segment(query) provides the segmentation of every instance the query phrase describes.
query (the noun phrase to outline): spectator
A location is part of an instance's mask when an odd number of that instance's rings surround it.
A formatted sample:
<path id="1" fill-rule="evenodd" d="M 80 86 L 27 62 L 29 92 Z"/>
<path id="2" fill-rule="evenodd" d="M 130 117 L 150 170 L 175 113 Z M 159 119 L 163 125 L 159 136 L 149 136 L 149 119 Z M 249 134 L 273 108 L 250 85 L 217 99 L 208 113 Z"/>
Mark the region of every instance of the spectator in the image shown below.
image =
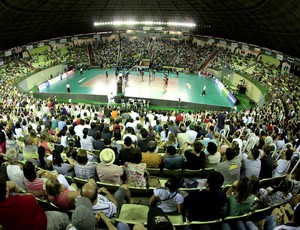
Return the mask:
<path id="1" fill-rule="evenodd" d="M 270 145 L 264 145 L 263 148 L 264 155 L 263 156 L 261 159 L 261 168 L 259 176 L 259 179 L 270 178 L 272 177 L 272 173 L 274 165 L 274 163 L 273 159 L 270 155 L 272 149 Z"/>
<path id="2" fill-rule="evenodd" d="M 38 153 L 37 166 L 43 169 L 50 170 L 52 170 L 51 162 L 48 159 L 47 161 L 47 157 L 45 153 L 45 148 L 43 146 L 39 146 L 37 151 Z"/>
<path id="3" fill-rule="evenodd" d="M 147 168 L 160 168 L 162 165 L 162 156 L 156 153 L 155 151 L 157 147 L 156 142 L 154 141 L 150 141 L 148 144 L 148 151 L 143 153 L 142 154 L 142 163 L 145 163 L 147 166 Z"/>
<path id="4" fill-rule="evenodd" d="M 171 176 L 167 181 L 165 184 L 165 187 L 158 188 L 154 189 L 154 194 L 150 199 L 150 205 L 155 206 L 161 208 L 164 212 L 165 213 L 173 213 L 175 212 L 182 213 L 183 209 L 184 198 L 182 194 L 180 193 L 178 189 L 183 185 L 184 179 L 181 175 L 177 175 L 175 176 Z"/>
<path id="5" fill-rule="evenodd" d="M 45 148 L 45 153 L 48 157 L 50 155 L 54 148 L 52 144 L 46 140 L 46 135 L 43 131 L 43 133 L 41 133 L 40 138 L 38 145 L 39 148 L 41 146 Z"/>
<path id="6" fill-rule="evenodd" d="M 18 152 L 19 150 L 19 146 L 13 135 L 12 131 L 10 130 L 9 129 L 6 133 L 7 138 L 6 141 L 6 148 L 7 150 L 11 148 L 13 148 L 17 150 Z"/>
<path id="7" fill-rule="evenodd" d="M 291 230 L 295 229 L 299 229 L 300 225 L 300 205 L 298 204 L 295 208 L 295 209 L 292 216 L 292 220 L 287 222 L 282 225 L 276 227 L 274 230 L 280 230 L 287 229 Z"/>
<path id="8" fill-rule="evenodd" d="M 130 137 L 128 136 L 127 136 L 124 141 L 124 146 L 120 151 L 118 158 L 118 164 L 123 165 L 126 163 L 124 162 L 128 162 L 129 155 L 132 148 L 134 148 L 134 146 Z"/>
<path id="9" fill-rule="evenodd" d="M 88 198 L 84 197 L 80 197 L 76 200 L 75 205 L 76 207 L 72 214 L 71 224 L 68 225 L 67 230 L 74 229 L 78 230 L 91 229 L 95 229 L 96 221 L 96 219 L 92 210 L 92 204 L 90 200 Z"/>
<path id="10" fill-rule="evenodd" d="M 120 209 L 125 200 L 125 198 L 130 201 L 131 201 L 131 196 L 130 191 L 127 185 L 121 185 L 118 189 L 114 194 L 111 194 L 107 189 L 103 187 L 98 189 L 97 185 L 94 180 L 90 179 L 87 183 L 83 185 L 81 192 L 81 195 L 88 198 L 92 203 L 93 207 L 92 207 L 94 214 L 99 213 L 97 212 L 102 212 L 109 218 L 113 217 Z"/>
<path id="11" fill-rule="evenodd" d="M 5 229 L 30 229 L 34 230 L 43 229 L 65 229 L 69 221 L 68 214 L 55 211 L 49 211 L 45 212 L 38 204 L 34 196 L 26 194 L 18 195 L 20 194 L 15 194 L 11 195 L 11 193 L 18 193 L 19 190 L 17 185 L 10 181 L 6 181 L 5 176 L 0 173 L 0 213 L 1 211 L 0 220 L 0 225 Z"/>
<path id="12" fill-rule="evenodd" d="M 185 146 L 184 145 L 186 142 L 189 143 L 189 139 L 190 141 L 188 133 L 186 133 L 186 127 L 184 126 L 182 126 L 178 129 L 180 129 L 180 133 L 177 134 L 177 139 L 179 144 L 179 148 L 181 149 Z"/>
<path id="13" fill-rule="evenodd" d="M 230 190 L 227 191 L 227 194 L 231 194 L 228 198 L 228 215 L 231 216 L 236 216 L 245 214 L 250 211 L 250 209 L 255 200 L 255 195 L 251 194 L 253 185 L 250 179 L 246 177 L 244 177 L 238 181 L 237 186 L 233 185 Z"/>
<path id="14" fill-rule="evenodd" d="M 57 171 L 58 173 L 63 175 L 66 176 L 74 176 L 74 160 L 69 158 L 66 158 L 65 161 L 62 159 L 61 155 L 58 150 L 53 150 L 52 155 L 53 159 L 52 161 L 52 165 L 53 169 Z"/>
<path id="15" fill-rule="evenodd" d="M 90 162 L 88 160 L 87 154 L 86 150 L 80 149 L 78 152 L 76 160 L 74 164 L 74 169 L 76 177 L 78 177 L 82 179 L 87 179 L 94 178 L 94 177 L 96 173 L 96 166 Z"/>
<path id="16" fill-rule="evenodd" d="M 25 179 L 24 181 L 27 191 L 37 197 L 44 197 L 46 194 L 46 192 L 44 188 L 44 184 L 46 181 L 46 179 L 44 178 L 38 178 L 45 172 L 44 170 L 40 170 L 37 172 L 36 173 L 35 167 L 32 162 L 28 161 L 24 164 L 23 169 Z"/>
<path id="17" fill-rule="evenodd" d="M 292 194 L 289 192 L 292 190 L 292 186 L 293 184 L 291 181 L 287 180 L 283 180 L 280 184 L 273 189 L 274 188 L 268 187 L 267 189 L 261 188 L 259 191 L 261 195 L 263 200 L 266 204 L 267 206 L 271 206 L 280 203 L 287 202 L 292 198 Z"/>
<path id="18" fill-rule="evenodd" d="M 100 152 L 100 162 L 97 166 L 97 173 L 100 181 L 103 182 L 115 184 L 122 184 L 123 182 L 121 177 L 123 176 L 124 172 L 123 168 L 119 167 L 121 166 L 114 165 L 115 159 L 115 155 L 114 151 L 108 148 L 105 149 Z"/>
<path id="19" fill-rule="evenodd" d="M 37 151 L 37 146 L 35 145 L 34 144 L 32 137 L 29 135 L 25 135 L 24 137 L 24 141 L 23 152 L 24 160 L 33 162 L 36 166 L 37 164 L 37 160 L 38 156 Z"/>
<path id="20" fill-rule="evenodd" d="M 221 160 L 221 156 L 220 152 L 216 151 L 218 150 L 217 145 L 213 142 L 208 142 L 207 149 L 208 155 L 205 157 L 207 157 L 207 161 L 206 166 L 208 168 L 213 168 L 217 166 L 220 162 Z"/>
<path id="21" fill-rule="evenodd" d="M 200 141 L 195 141 L 192 146 L 187 142 L 185 143 L 183 147 L 184 155 L 186 159 L 185 166 L 184 166 L 186 169 L 195 170 L 203 169 L 205 166 L 205 154 L 203 151 L 204 146 L 203 145 Z"/>
<path id="22" fill-rule="evenodd" d="M 6 167 L 7 175 L 9 180 L 15 183 L 19 188 L 24 189 L 25 189 L 24 180 L 24 175 L 22 170 L 18 162 L 18 154 L 16 150 L 17 149 L 8 149 L 6 154 L 6 158 L 7 158 L 9 164 Z"/>
<path id="23" fill-rule="evenodd" d="M 248 155 L 248 158 L 243 160 L 242 165 L 242 177 L 247 177 L 254 176 L 258 177 L 261 169 L 261 162 L 258 158 L 260 154 L 259 150 L 255 148 L 253 149 L 252 149 Z"/>
<path id="24" fill-rule="evenodd" d="M 285 150 L 287 151 L 283 151 L 283 153 L 282 158 L 278 160 L 275 164 L 277 166 L 275 170 L 273 172 L 273 176 L 275 177 L 282 176 L 288 173 L 291 163 L 291 159 L 293 155 L 293 150 L 289 149 Z"/>
<path id="25" fill-rule="evenodd" d="M 183 169 L 184 160 L 185 160 L 183 156 L 178 154 L 176 154 L 176 148 L 173 146 L 167 146 L 165 155 L 163 156 L 163 160 L 164 166 L 165 168 L 173 170 L 176 169 Z"/>
<path id="26" fill-rule="evenodd" d="M 81 139 L 80 140 L 80 144 L 82 149 L 89 150 L 93 150 L 93 144 L 95 140 L 92 136 L 88 136 L 88 128 L 84 128 L 82 132 L 83 132 L 83 135 Z"/>
<path id="27" fill-rule="evenodd" d="M 129 186 L 140 187 L 146 187 L 146 177 L 145 179 L 144 175 L 146 172 L 146 164 L 141 162 L 142 160 L 142 154 L 140 150 L 136 148 L 133 148 L 130 152 L 129 157 L 129 161 L 125 163 L 124 168 L 126 175 L 126 179 L 125 183 L 129 185 Z"/>
<path id="28" fill-rule="evenodd" d="M 104 149 L 104 143 L 102 139 L 101 141 L 101 133 L 98 131 L 97 130 L 95 137 L 95 141 L 93 143 L 93 148 L 94 150 L 98 150 L 102 151 L 100 150 Z"/>
<path id="29" fill-rule="evenodd" d="M 235 158 L 236 154 L 234 150 L 231 148 L 227 148 L 225 154 L 225 161 L 222 162 L 215 167 L 215 171 L 217 171 L 221 173 L 224 177 L 224 185 L 233 184 L 233 182 L 240 179 L 240 174 L 241 162 Z"/>
<path id="30" fill-rule="evenodd" d="M 187 217 L 189 221 L 207 221 L 216 219 L 221 218 L 225 215 L 225 206 L 227 202 L 227 198 L 224 191 L 220 190 L 222 185 L 223 185 L 224 179 L 223 175 L 221 173 L 213 171 L 213 172 L 209 174 L 206 183 L 206 189 L 196 192 L 190 193 L 185 199 L 185 206 L 188 211 Z"/>
<path id="31" fill-rule="evenodd" d="M 142 138 L 138 141 L 137 145 L 141 150 L 141 152 L 146 152 L 148 149 L 148 145 L 149 141 L 154 140 L 153 138 L 149 137 L 149 133 L 146 128 L 142 128 L 140 132 Z"/>
<path id="32" fill-rule="evenodd" d="M 81 192 L 77 191 L 77 186 L 73 183 L 68 189 L 55 178 L 52 178 L 47 180 L 46 184 L 46 188 L 48 200 L 63 210 L 69 210 L 74 209 L 75 205 L 74 204 L 75 200 L 79 195 L 80 197 L 80 193 Z"/>

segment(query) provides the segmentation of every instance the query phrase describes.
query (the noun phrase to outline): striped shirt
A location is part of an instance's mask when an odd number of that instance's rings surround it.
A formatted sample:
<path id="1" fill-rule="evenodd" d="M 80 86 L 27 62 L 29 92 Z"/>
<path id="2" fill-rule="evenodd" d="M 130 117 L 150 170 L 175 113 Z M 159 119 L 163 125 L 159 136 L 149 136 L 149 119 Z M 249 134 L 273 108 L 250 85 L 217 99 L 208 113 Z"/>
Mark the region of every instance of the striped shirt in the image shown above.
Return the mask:
<path id="1" fill-rule="evenodd" d="M 42 196 L 46 195 L 45 187 L 44 186 L 44 182 L 41 178 L 37 178 L 33 181 L 32 182 L 28 181 L 25 177 L 24 182 L 25 186 L 28 191 L 29 192 L 35 195 L 42 193 Z"/>
<path id="2" fill-rule="evenodd" d="M 117 208 L 115 204 L 110 201 L 109 200 L 107 197 L 100 194 L 98 194 L 97 204 L 93 205 L 93 210 L 94 214 L 95 214 L 101 211 L 109 218 L 113 216 L 117 211 Z"/>

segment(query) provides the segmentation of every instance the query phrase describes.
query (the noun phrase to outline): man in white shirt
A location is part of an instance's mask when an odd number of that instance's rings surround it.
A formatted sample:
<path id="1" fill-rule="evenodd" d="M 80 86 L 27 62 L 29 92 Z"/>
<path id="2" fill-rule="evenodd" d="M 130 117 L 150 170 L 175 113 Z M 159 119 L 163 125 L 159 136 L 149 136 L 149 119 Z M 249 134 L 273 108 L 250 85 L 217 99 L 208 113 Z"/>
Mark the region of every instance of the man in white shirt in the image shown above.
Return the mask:
<path id="1" fill-rule="evenodd" d="M 23 172 L 18 164 L 18 154 L 16 150 L 17 149 L 10 148 L 12 149 L 8 149 L 6 153 L 6 157 L 9 163 L 9 165 L 7 165 L 7 173 L 9 180 L 14 182 L 15 184 L 19 186 L 19 188 L 26 190 L 25 189 L 24 180 L 24 176 Z"/>
<path id="2" fill-rule="evenodd" d="M 121 185 L 118 189 L 114 194 L 112 194 L 104 187 L 98 189 L 96 182 L 92 179 L 91 179 L 84 185 L 83 186 L 81 192 L 81 196 L 86 197 L 91 200 L 93 207 L 93 211 L 95 214 L 101 211 L 102 212 L 109 218 L 113 216 L 121 206 L 126 196 L 126 192 L 130 197 L 130 192 L 127 185 Z"/>
<path id="3" fill-rule="evenodd" d="M 81 139 L 83 136 L 83 132 L 82 132 L 84 128 L 84 125 L 85 123 L 83 119 L 81 119 L 80 122 L 80 124 L 76 125 L 74 128 L 74 130 L 77 136 L 79 136 Z"/>

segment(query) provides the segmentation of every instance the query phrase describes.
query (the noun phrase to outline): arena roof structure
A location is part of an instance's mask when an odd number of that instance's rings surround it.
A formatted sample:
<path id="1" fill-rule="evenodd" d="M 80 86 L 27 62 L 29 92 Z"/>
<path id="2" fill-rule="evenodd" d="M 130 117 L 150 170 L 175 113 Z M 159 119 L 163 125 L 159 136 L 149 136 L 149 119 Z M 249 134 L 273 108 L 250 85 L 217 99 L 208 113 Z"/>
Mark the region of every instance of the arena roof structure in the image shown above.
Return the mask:
<path id="1" fill-rule="evenodd" d="M 300 56 L 300 5 L 299 0 L 217 0 L 0 0 L 0 50 L 11 48 L 46 39 L 78 34 L 95 32 L 107 29 L 103 27 L 95 27 L 93 23 L 97 21 L 132 20 L 168 21 L 194 23 L 198 25 L 193 29 L 193 33 L 235 40 L 268 48 L 298 57 Z"/>

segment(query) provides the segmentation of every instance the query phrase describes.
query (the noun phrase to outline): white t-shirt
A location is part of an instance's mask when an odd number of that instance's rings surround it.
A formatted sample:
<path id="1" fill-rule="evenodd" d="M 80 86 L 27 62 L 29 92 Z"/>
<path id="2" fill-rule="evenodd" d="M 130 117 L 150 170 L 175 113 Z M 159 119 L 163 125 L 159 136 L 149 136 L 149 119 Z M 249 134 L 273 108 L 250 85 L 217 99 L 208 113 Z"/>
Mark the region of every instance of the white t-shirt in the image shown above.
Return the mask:
<path id="1" fill-rule="evenodd" d="M 258 178 L 261 168 L 261 161 L 258 159 L 255 160 L 245 159 L 243 162 L 244 171 L 243 174 L 244 177 L 257 176 Z"/>
<path id="2" fill-rule="evenodd" d="M 156 206 L 160 208 L 166 213 L 176 212 L 177 210 L 177 205 L 179 204 L 183 204 L 184 200 L 184 199 L 183 195 L 178 192 L 172 192 L 174 193 L 169 192 L 166 188 L 158 188 L 154 190 L 154 195 L 157 197 L 159 197 L 160 201 Z"/>
<path id="3" fill-rule="evenodd" d="M 91 136 L 87 136 L 84 140 L 83 136 L 80 140 L 81 148 L 84 149 L 89 150 L 93 150 L 93 142 L 96 140 Z"/>
<path id="4" fill-rule="evenodd" d="M 20 168 L 19 165 L 7 165 L 7 174 L 10 181 L 12 181 L 17 184 L 20 188 L 25 189 L 26 189 L 24 183 L 24 176 L 23 172 Z"/>
<path id="5" fill-rule="evenodd" d="M 277 161 L 277 165 L 278 164 L 276 168 L 273 173 L 273 176 L 276 177 L 284 175 L 288 173 L 289 168 L 291 164 L 291 162 L 284 159 L 281 159 Z"/>

